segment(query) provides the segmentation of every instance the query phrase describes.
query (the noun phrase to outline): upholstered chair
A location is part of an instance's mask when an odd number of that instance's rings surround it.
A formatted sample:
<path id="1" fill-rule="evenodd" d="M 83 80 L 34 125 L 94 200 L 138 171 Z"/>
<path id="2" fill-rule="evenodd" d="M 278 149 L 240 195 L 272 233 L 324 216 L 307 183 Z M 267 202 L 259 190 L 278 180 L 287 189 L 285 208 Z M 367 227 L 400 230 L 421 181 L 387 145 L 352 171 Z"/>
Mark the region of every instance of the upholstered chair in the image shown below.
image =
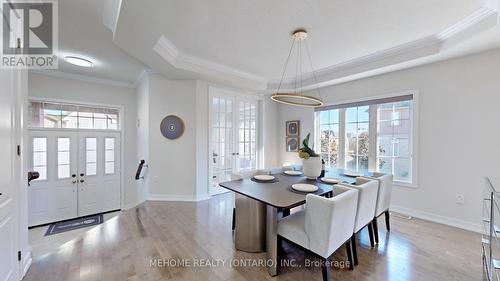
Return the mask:
<path id="1" fill-rule="evenodd" d="M 279 246 L 283 239 L 297 245 L 310 252 L 322 260 L 322 268 L 323 280 L 329 280 L 328 274 L 327 259 L 339 248 L 345 244 L 347 249 L 347 254 L 351 269 L 353 268 L 352 253 L 350 242 L 355 224 L 358 196 L 358 190 L 341 187 L 337 187 L 345 191 L 334 197 L 327 198 L 311 194 L 306 195 L 306 206 L 305 210 L 292 214 L 278 222 L 278 238 Z"/>
<path id="2" fill-rule="evenodd" d="M 376 209 L 375 214 L 373 221 L 373 227 L 375 242 L 377 243 L 379 242 L 377 218 L 384 214 L 385 214 L 385 219 L 386 227 L 387 231 L 390 231 L 390 216 L 389 209 L 390 205 L 393 182 L 393 175 L 389 174 L 377 173 L 373 173 L 372 177 L 364 177 L 367 179 L 377 180 L 379 183 L 379 189 L 377 199 Z"/>
<path id="3" fill-rule="evenodd" d="M 351 238 L 351 241 L 353 252 L 354 265 L 358 265 L 358 262 L 356 246 L 356 234 L 360 232 L 367 225 L 370 239 L 370 243 L 371 247 L 374 247 L 374 241 L 372 225 L 373 217 L 375 213 L 377 198 L 379 181 L 358 177 L 355 185 L 347 184 L 344 183 L 337 185 L 358 190 L 358 194 L 357 209 L 355 223 L 354 232 Z"/>

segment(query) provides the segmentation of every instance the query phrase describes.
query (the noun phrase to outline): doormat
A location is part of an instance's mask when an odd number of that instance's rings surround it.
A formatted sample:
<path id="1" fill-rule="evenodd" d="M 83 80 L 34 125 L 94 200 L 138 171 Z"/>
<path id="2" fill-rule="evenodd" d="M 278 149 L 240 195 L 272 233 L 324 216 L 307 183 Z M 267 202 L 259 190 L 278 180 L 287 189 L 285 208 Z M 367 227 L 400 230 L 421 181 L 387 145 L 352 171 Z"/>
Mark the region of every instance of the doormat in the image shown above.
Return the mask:
<path id="1" fill-rule="evenodd" d="M 46 236 L 73 230 L 90 226 L 101 224 L 103 221 L 103 214 L 99 214 L 97 215 L 93 215 L 65 221 L 54 223 L 49 226 L 45 235 Z"/>

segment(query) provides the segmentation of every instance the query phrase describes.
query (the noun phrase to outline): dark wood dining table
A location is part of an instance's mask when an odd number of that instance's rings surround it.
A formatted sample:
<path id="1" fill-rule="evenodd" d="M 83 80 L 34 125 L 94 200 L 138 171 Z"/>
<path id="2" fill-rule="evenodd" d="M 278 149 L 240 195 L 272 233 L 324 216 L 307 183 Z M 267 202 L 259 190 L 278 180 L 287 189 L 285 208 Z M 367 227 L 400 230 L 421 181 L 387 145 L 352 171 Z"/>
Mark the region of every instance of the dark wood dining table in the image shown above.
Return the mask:
<path id="1" fill-rule="evenodd" d="M 274 174 L 276 181 L 272 182 L 259 182 L 251 178 L 247 178 L 225 182 L 218 184 L 222 187 L 251 198 L 266 204 L 266 246 L 267 258 L 273 262 L 268 262 L 268 273 L 272 276 L 277 276 L 277 225 L 279 220 L 283 215 L 283 211 L 305 204 L 307 193 L 297 192 L 291 189 L 292 185 L 298 183 L 307 183 L 315 185 L 320 189 L 312 194 L 323 196 L 335 196 L 343 192 L 341 189 L 336 189 L 334 185 L 325 183 L 320 180 L 310 180 L 303 176 L 292 176 L 284 174 Z M 325 177 L 334 178 L 338 179 L 345 183 L 352 184 L 356 183 L 356 177 L 347 176 L 344 169 L 332 169 L 325 172 Z M 372 176 L 371 172 L 359 172 L 364 176 Z"/>

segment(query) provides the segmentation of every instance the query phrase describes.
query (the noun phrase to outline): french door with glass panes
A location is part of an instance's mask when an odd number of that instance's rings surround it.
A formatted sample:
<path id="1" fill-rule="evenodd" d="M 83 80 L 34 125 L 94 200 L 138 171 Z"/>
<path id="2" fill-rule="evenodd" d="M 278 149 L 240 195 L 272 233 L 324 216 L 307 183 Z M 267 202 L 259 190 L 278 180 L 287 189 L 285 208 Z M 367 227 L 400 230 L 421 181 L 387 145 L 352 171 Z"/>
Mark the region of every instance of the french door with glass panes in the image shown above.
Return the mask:
<path id="1" fill-rule="evenodd" d="M 218 186 L 220 182 L 231 180 L 231 174 L 236 173 L 241 170 L 249 170 L 257 168 L 258 160 L 258 100 L 246 99 L 229 95 L 217 94 L 212 93 L 210 99 L 210 121 L 211 125 L 210 132 L 210 160 L 211 164 L 210 177 L 210 194 L 216 194 L 228 191 Z"/>
<path id="2" fill-rule="evenodd" d="M 39 172 L 39 178 L 31 182 L 28 191 L 28 218 L 30 226 L 44 224 L 113 210 L 120 209 L 120 132 L 79 131 L 61 130 L 30 130 L 29 170 Z"/>

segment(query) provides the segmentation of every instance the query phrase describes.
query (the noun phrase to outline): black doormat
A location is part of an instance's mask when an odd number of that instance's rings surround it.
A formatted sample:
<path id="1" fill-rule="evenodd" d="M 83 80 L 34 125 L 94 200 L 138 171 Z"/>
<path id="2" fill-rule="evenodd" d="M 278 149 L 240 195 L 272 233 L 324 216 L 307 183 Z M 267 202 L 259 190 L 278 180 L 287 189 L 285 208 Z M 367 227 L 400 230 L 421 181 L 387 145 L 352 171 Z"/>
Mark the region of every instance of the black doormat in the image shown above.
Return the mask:
<path id="1" fill-rule="evenodd" d="M 73 230 L 90 226 L 101 224 L 103 221 L 103 214 L 99 214 L 97 215 L 93 215 L 79 218 L 60 222 L 54 223 L 49 226 L 45 235 L 46 236 L 64 232 Z"/>

